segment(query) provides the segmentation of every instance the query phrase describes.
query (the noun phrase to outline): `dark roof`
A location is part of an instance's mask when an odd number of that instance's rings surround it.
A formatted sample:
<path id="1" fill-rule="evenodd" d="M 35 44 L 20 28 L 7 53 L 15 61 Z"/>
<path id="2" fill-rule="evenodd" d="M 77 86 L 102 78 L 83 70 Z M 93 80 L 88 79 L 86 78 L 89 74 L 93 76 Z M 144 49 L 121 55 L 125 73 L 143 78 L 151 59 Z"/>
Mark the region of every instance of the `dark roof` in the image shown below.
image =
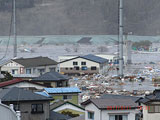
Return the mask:
<path id="1" fill-rule="evenodd" d="M 67 120 L 85 120 L 85 115 L 83 115 L 69 119 Z"/>
<path id="2" fill-rule="evenodd" d="M 80 56 L 70 59 L 65 60 L 59 63 L 61 63 L 65 62 L 79 58 L 87 59 L 87 60 L 91 61 L 102 64 L 105 63 L 109 62 L 108 61 L 108 60 L 101 57 L 96 56 L 91 54 L 83 56 Z"/>
<path id="3" fill-rule="evenodd" d="M 11 85 L 23 82 L 27 82 L 32 84 L 36 84 L 41 86 L 45 86 L 44 87 L 46 86 L 38 83 L 33 83 L 33 82 L 28 80 L 24 80 L 20 78 L 16 78 L 18 79 L 15 79 L 3 82 L 0 82 L 0 88 L 1 88 Z"/>
<path id="4" fill-rule="evenodd" d="M 65 75 L 63 75 L 57 72 L 48 72 L 44 74 L 39 77 L 33 79 L 32 81 L 60 81 L 69 80 L 69 77 Z"/>
<path id="5" fill-rule="evenodd" d="M 82 107 L 72 103 L 68 101 L 61 100 L 57 100 L 59 101 L 56 101 L 52 104 L 50 106 L 50 110 L 53 110 L 61 106 L 66 104 L 70 104 L 74 106 L 83 110 L 85 109 L 83 108 Z"/>
<path id="6" fill-rule="evenodd" d="M 0 98 L 2 101 L 3 102 L 9 102 L 13 101 L 11 102 L 20 101 L 48 101 L 53 100 L 53 98 L 49 98 L 41 95 L 39 95 L 28 90 L 25 90 L 21 88 L 14 87 L 9 89 L 4 89 L 0 91 Z"/>
<path id="7" fill-rule="evenodd" d="M 51 65 L 55 65 L 59 64 L 55 61 L 47 57 L 43 57 L 39 56 L 41 57 L 28 58 L 24 58 L 14 59 L 12 60 L 24 66 L 25 67 L 35 67 L 42 66 Z"/>
<path id="8" fill-rule="evenodd" d="M 112 95 L 106 94 L 101 97 L 102 98 L 96 99 L 90 99 L 82 103 L 82 105 L 86 106 L 87 104 L 92 103 L 96 106 L 98 107 L 96 108 L 103 109 L 107 109 L 107 107 L 112 106 L 112 108 L 120 107 L 122 106 L 126 106 L 130 108 L 136 108 L 138 107 L 138 103 L 137 105 L 136 101 L 138 98 L 130 96 Z"/>
<path id="9" fill-rule="evenodd" d="M 150 102 L 156 101 L 160 101 L 160 89 L 157 89 L 153 91 L 154 92 L 150 94 L 145 96 L 144 98 L 140 98 L 139 100 L 136 101 L 144 104 L 148 104 Z"/>
<path id="10" fill-rule="evenodd" d="M 81 38 L 78 42 L 77 40 L 77 43 L 87 44 L 91 44 L 91 41 L 92 37 L 85 37 Z"/>
<path id="11" fill-rule="evenodd" d="M 104 63 L 108 62 L 108 60 L 101 57 L 96 56 L 91 54 L 83 56 L 82 57 L 82 58 L 96 62 L 101 64 Z"/>
<path id="12" fill-rule="evenodd" d="M 71 118 L 71 117 L 63 114 L 57 113 L 59 112 L 50 111 L 50 116 L 49 120 L 67 120 Z"/>
<path id="13" fill-rule="evenodd" d="M 101 98 L 106 99 L 131 99 L 136 102 L 139 98 L 140 97 L 129 96 L 123 95 L 119 95 L 107 94 L 103 94 L 101 97 Z"/>

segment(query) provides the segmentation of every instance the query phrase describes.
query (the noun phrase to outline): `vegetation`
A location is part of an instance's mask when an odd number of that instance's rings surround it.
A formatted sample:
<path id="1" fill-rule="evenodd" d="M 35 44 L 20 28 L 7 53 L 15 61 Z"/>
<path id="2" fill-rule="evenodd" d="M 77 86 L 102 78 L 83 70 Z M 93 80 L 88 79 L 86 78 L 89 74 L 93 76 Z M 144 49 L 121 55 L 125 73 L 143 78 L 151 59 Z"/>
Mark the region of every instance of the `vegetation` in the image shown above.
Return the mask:
<path id="1" fill-rule="evenodd" d="M 1 74 L 5 77 L 1 79 L 0 78 L 0 82 L 8 81 L 13 79 L 13 77 L 10 73 L 2 71 Z"/>
<path id="2" fill-rule="evenodd" d="M 74 114 L 71 112 L 67 111 L 63 111 L 62 114 L 72 117 L 78 117 L 80 115 L 78 114 Z"/>

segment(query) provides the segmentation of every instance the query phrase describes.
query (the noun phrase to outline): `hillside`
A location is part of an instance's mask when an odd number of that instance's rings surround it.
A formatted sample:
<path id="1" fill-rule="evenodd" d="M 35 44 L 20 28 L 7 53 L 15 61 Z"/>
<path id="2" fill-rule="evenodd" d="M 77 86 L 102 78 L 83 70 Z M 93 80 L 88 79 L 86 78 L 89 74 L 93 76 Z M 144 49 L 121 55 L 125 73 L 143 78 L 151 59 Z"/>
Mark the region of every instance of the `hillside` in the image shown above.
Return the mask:
<path id="1" fill-rule="evenodd" d="M 17 27 L 18 35 L 70 35 L 93 34 L 117 34 L 118 30 L 118 0 L 34 0 L 34 2 L 28 2 L 27 6 L 23 6 L 24 3 L 18 4 L 17 15 Z M 136 35 L 160 35 L 160 4 L 159 0 L 124 0 L 124 22 L 125 20 L 124 28 L 125 32 L 131 32 Z M 0 24 L 1 28 L 0 31 L 0 35 L 8 35 L 9 31 L 9 27 L 11 14 L 11 7 L 6 7 L 2 4 L 4 10 L 1 9 L 0 14 Z M 32 0 L 27 0 L 30 1 Z"/>

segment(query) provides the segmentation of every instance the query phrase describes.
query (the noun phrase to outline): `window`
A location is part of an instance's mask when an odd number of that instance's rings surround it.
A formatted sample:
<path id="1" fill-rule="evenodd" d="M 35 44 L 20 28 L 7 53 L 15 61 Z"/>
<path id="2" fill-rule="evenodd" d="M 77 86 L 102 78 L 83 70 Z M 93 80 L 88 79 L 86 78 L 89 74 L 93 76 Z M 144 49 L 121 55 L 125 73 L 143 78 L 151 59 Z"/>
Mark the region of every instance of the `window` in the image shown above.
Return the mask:
<path id="1" fill-rule="evenodd" d="M 26 69 L 26 74 L 31 74 L 31 69 Z"/>
<path id="2" fill-rule="evenodd" d="M 56 68 L 54 67 L 49 68 L 50 70 L 50 72 L 55 72 L 56 70 Z"/>
<path id="3" fill-rule="evenodd" d="M 70 70 L 73 70 L 73 68 L 70 68 Z"/>
<path id="4" fill-rule="evenodd" d="M 45 69 L 43 67 L 42 69 L 38 69 L 39 73 L 42 75 L 45 71 Z"/>
<path id="5" fill-rule="evenodd" d="M 128 120 L 128 115 L 110 115 L 109 118 L 109 120 Z"/>
<path id="6" fill-rule="evenodd" d="M 92 70 L 96 70 L 97 69 L 96 66 L 92 66 L 91 69 Z"/>
<path id="7" fill-rule="evenodd" d="M 12 69 L 11 73 L 12 71 L 12 74 L 18 74 L 18 69 Z"/>
<path id="8" fill-rule="evenodd" d="M 79 70 L 79 67 L 75 67 L 76 70 Z"/>
<path id="9" fill-rule="evenodd" d="M 65 68 L 65 70 L 68 70 L 68 68 Z"/>
<path id="10" fill-rule="evenodd" d="M 14 110 L 16 111 L 20 111 L 20 105 L 18 104 L 14 104 Z"/>
<path id="11" fill-rule="evenodd" d="M 90 119 L 94 120 L 94 112 L 89 112 L 88 110 L 88 119 Z"/>
<path id="12" fill-rule="evenodd" d="M 86 70 L 89 69 L 85 66 L 84 66 L 80 69 L 82 70 Z"/>
<path id="13" fill-rule="evenodd" d="M 63 87 L 62 81 L 58 81 L 60 82 L 57 82 L 57 87 Z"/>
<path id="14" fill-rule="evenodd" d="M 73 62 L 73 65 L 78 65 L 78 62 Z"/>
<path id="15" fill-rule="evenodd" d="M 81 65 L 86 65 L 86 62 L 81 62 Z"/>
<path id="16" fill-rule="evenodd" d="M 63 100 L 68 100 L 72 99 L 72 96 L 70 95 L 64 95 L 63 98 Z"/>
<path id="17" fill-rule="evenodd" d="M 43 104 L 32 104 L 31 107 L 31 113 L 43 113 Z"/>
<path id="18" fill-rule="evenodd" d="M 160 105 L 150 105 L 148 108 L 148 113 L 160 113 Z"/>

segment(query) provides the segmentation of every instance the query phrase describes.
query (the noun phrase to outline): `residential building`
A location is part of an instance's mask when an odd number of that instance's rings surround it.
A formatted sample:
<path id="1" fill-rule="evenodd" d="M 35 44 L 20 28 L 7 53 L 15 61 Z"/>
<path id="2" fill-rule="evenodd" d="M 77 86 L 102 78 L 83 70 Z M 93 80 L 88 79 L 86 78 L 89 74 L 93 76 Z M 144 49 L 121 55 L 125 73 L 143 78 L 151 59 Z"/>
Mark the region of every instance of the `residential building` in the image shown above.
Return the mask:
<path id="1" fill-rule="evenodd" d="M 19 79 L 15 79 L 11 80 L 3 82 L 0 83 L 0 89 L 7 89 L 15 87 L 28 89 L 29 90 L 35 90 L 33 91 L 38 90 L 43 90 L 43 89 L 47 87 L 45 86 L 44 86 L 41 84 L 35 83 L 31 81 L 27 80 Z"/>
<path id="2" fill-rule="evenodd" d="M 68 85 L 68 83 L 69 77 L 65 75 L 63 75 L 57 72 L 48 72 L 38 77 L 33 79 L 32 82 L 33 82 L 37 83 L 42 84 L 48 87 L 54 87 L 52 88 L 59 87 L 67 87 Z"/>
<path id="3" fill-rule="evenodd" d="M 160 118 L 160 90 L 156 89 L 158 90 L 153 90 L 155 91 L 151 94 L 147 95 L 143 98 L 141 98 L 136 102 L 139 102 L 142 106 L 143 116 L 143 120 L 159 120 Z"/>
<path id="4" fill-rule="evenodd" d="M 108 60 L 97 56 L 95 56 L 91 54 L 83 56 L 79 56 L 71 59 L 68 59 L 59 63 L 59 69 L 60 73 L 71 75 L 75 75 L 75 74 L 79 75 L 86 74 L 96 74 L 94 73 L 104 74 L 108 67 Z"/>
<path id="5" fill-rule="evenodd" d="M 81 104 L 82 105 L 85 107 L 85 120 L 136 120 L 138 118 L 136 117 L 139 112 L 138 108 L 139 108 L 137 103 L 131 98 L 130 97 L 128 98 L 123 96 L 113 97 L 109 96 L 111 97 L 95 99 L 90 99 L 86 101 Z"/>
<path id="6" fill-rule="evenodd" d="M 39 95 L 28 90 L 25 90 L 21 88 L 13 87 L 15 88 L 5 89 L 1 90 L 0 93 L 0 98 L 3 104 L 10 105 L 8 104 L 13 104 L 14 106 L 14 110 L 16 111 L 20 111 L 21 113 L 21 119 L 24 120 L 45 120 L 49 119 L 49 109 L 50 101 L 54 99 L 53 98 L 49 98 L 41 95 Z"/>
<path id="7" fill-rule="evenodd" d="M 47 57 L 36 57 L 32 58 L 21 58 L 8 60 L 7 63 L 4 64 L 4 61 L 2 65 L 1 63 L 1 71 L 6 71 L 14 75 L 15 74 L 33 74 L 40 75 L 46 73 L 46 72 L 55 71 L 57 70 L 57 64 L 59 64 L 55 61 Z"/>
<path id="8" fill-rule="evenodd" d="M 80 92 L 79 88 L 75 87 L 68 87 L 64 88 L 44 88 L 44 91 L 48 93 L 48 94 L 54 98 L 54 100 L 61 100 L 68 101 L 74 104 L 78 105 L 78 95 L 81 91 Z"/>
<path id="9" fill-rule="evenodd" d="M 69 112 L 73 114 L 80 115 L 78 116 L 84 115 L 85 111 L 84 108 L 78 105 L 72 103 L 68 101 L 60 100 L 58 100 L 56 101 L 50 105 L 50 110 L 53 111 L 60 113 L 67 112 Z"/>

